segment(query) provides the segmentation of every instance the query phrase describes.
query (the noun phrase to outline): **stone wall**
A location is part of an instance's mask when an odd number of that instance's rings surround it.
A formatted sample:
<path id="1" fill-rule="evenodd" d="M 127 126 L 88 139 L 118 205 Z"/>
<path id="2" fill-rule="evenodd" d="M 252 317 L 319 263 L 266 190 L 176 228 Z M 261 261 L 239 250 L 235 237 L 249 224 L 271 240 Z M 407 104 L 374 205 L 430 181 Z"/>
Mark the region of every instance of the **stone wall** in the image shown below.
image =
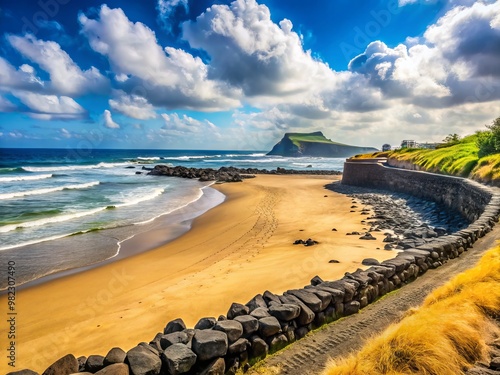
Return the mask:
<path id="1" fill-rule="evenodd" d="M 448 260 L 459 256 L 474 244 L 476 240 L 489 232 L 498 220 L 500 213 L 500 195 L 494 190 L 467 180 L 413 171 L 406 171 L 385 167 L 376 161 L 354 162 L 347 161 L 342 182 L 348 184 L 394 190 L 441 202 L 459 211 L 470 220 L 471 224 L 466 228 L 450 235 L 442 236 L 424 245 L 399 252 L 395 258 L 374 265 L 366 270 L 359 269 L 336 281 L 324 281 L 316 275 L 305 288 L 290 290 L 278 296 L 268 291 L 257 295 L 245 304 L 233 303 L 225 315 L 218 318 L 203 318 L 192 328 L 187 328 L 181 319 L 172 321 L 148 343 L 141 343 L 127 352 L 115 347 L 105 356 L 98 355 L 76 358 L 70 354 L 56 361 L 45 373 L 50 374 L 70 374 L 76 372 L 86 372 L 100 374 L 141 375 L 176 374 L 235 374 L 239 368 L 247 369 L 253 363 L 303 337 L 311 330 L 345 316 L 356 314 L 361 309 L 387 293 L 403 286 L 425 273 L 428 269 L 439 267 Z M 18 374 L 37 374 L 27 370 Z"/>
<path id="2" fill-rule="evenodd" d="M 374 188 L 410 194 L 424 199 L 436 201 L 460 213 L 471 222 L 477 220 L 493 196 L 493 190 L 472 180 L 456 177 L 442 175 L 413 170 L 393 168 L 385 165 L 385 159 L 378 160 L 370 159 L 366 162 L 362 159 L 348 159 L 344 165 L 344 170 L 342 180 L 342 184 Z"/>

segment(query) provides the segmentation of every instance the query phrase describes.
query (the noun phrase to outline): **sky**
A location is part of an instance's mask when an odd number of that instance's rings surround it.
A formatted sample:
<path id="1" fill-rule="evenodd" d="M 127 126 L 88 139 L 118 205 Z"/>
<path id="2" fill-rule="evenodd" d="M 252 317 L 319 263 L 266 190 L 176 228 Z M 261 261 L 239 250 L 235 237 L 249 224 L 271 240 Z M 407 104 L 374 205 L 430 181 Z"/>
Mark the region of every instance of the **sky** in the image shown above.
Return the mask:
<path id="1" fill-rule="evenodd" d="M 320 131 L 336 142 L 381 148 L 384 143 L 399 145 L 404 138 L 420 142 L 439 142 L 449 134 L 468 135 L 482 129 L 500 115 L 500 1 L 442 0 L 233 0 L 146 0 L 142 1 L 0 0 L 0 147 L 41 147 L 268 150 L 287 132 L 305 132 Z"/>

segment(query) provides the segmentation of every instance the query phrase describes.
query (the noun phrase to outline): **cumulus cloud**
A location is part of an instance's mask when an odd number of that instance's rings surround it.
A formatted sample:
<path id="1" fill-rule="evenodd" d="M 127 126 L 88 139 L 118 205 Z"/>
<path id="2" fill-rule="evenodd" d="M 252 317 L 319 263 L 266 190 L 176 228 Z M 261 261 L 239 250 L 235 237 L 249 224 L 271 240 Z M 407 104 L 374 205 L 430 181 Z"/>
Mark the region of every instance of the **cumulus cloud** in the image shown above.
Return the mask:
<path id="1" fill-rule="evenodd" d="M 148 119 L 155 118 L 156 114 L 154 111 L 154 107 L 144 98 L 140 96 L 136 95 L 129 95 L 122 91 L 119 90 L 115 92 L 115 98 L 109 100 L 109 104 L 112 109 L 129 117 L 137 119 Z"/>
<path id="2" fill-rule="evenodd" d="M 29 108 L 29 115 L 34 118 L 44 120 L 69 120 L 84 119 L 88 117 L 87 111 L 71 98 L 66 96 L 46 95 L 23 91 L 16 91 L 12 94 L 17 97 L 21 102 Z"/>
<path id="3" fill-rule="evenodd" d="M 24 36 L 8 35 L 7 38 L 11 45 L 24 56 L 37 64 L 44 70 L 49 73 L 51 79 L 50 85 L 56 94 L 76 96 L 83 95 L 89 93 L 102 93 L 109 87 L 109 81 L 93 65 L 90 69 L 83 71 L 60 46 L 57 42 L 40 40 L 30 34 Z"/>
<path id="4" fill-rule="evenodd" d="M 18 70 L 6 60 L 0 56 L 0 90 L 23 89 L 27 90 L 40 91 L 44 88 L 44 83 L 35 75 L 34 68 L 24 63 Z"/>
<path id="5" fill-rule="evenodd" d="M 292 30 L 293 26 L 291 20 L 283 19 L 278 25 L 271 20 L 269 7 L 259 4 L 254 0 L 237 0 L 228 5 L 214 5 L 194 20 L 183 24 L 183 36 L 192 47 L 205 50 L 210 56 L 209 77 L 228 82 L 232 85 L 241 88 L 247 96 L 283 96 L 296 94 L 310 90 L 311 86 L 317 87 L 320 82 L 327 84 L 334 79 L 334 74 L 327 64 L 314 59 L 309 51 L 304 51 L 301 39 L 297 33 Z"/>
<path id="6" fill-rule="evenodd" d="M 112 116 L 109 110 L 104 110 L 103 117 L 103 125 L 108 128 L 111 129 L 119 129 L 120 127 L 120 125 L 115 122 L 112 118 Z"/>
<path id="7" fill-rule="evenodd" d="M 87 37 L 92 48 L 97 52 L 107 57 L 114 73 L 121 77 L 130 77 L 123 82 L 122 89 L 128 93 L 138 92 L 152 104 L 159 107 L 174 108 L 185 108 L 203 110 L 218 110 L 232 108 L 239 105 L 240 93 L 223 82 L 208 79 L 208 68 L 199 57 L 195 57 L 184 50 L 171 47 L 162 48 L 157 42 L 155 34 L 150 28 L 139 22 L 134 23 L 129 20 L 121 9 L 111 9 L 104 5 L 100 9 L 98 19 L 91 19 L 81 13 L 79 17 L 83 34 Z"/>
<path id="8" fill-rule="evenodd" d="M 219 133 L 217 128 L 214 124 L 207 120 L 203 121 L 200 121 L 184 114 L 181 118 L 177 113 L 175 113 L 169 115 L 164 112 L 161 116 L 164 122 L 162 129 L 166 131 L 170 134 L 181 135 L 192 135 L 197 134 L 204 133 L 208 131 L 214 135 L 218 135 Z"/>
<path id="9" fill-rule="evenodd" d="M 500 77 L 500 26 L 496 23 L 500 18 L 500 2 L 489 4 L 478 2 L 469 7 L 459 6 L 448 11 L 438 22 L 427 29 L 421 41 L 414 43 L 409 47 L 403 44 L 391 49 L 381 41 L 372 42 L 363 53 L 349 62 L 349 70 L 366 76 L 372 87 L 380 88 L 387 98 L 406 98 L 406 102 L 417 104 L 424 107 L 439 108 L 470 102 L 492 101 L 500 98 L 500 83 L 497 78 Z"/>

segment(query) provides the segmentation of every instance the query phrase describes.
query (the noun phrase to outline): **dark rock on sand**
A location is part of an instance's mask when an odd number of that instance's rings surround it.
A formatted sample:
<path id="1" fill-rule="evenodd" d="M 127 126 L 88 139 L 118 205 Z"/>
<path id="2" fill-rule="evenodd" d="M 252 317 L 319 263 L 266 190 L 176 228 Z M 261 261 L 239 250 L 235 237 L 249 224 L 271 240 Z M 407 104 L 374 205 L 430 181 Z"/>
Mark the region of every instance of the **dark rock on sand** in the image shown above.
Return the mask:
<path id="1" fill-rule="evenodd" d="M 250 311 L 249 307 L 242 304 L 236 303 L 232 303 L 232 304 L 227 313 L 227 318 L 229 319 L 233 319 L 238 316 L 244 315 L 248 315 Z"/>
<path id="2" fill-rule="evenodd" d="M 164 334 L 168 334 L 170 333 L 182 331 L 186 329 L 186 325 L 185 324 L 181 318 L 179 318 L 169 322 L 166 326 L 164 330 Z"/>
<path id="3" fill-rule="evenodd" d="M 177 343 L 170 346 L 163 352 L 161 356 L 163 361 L 167 366 L 170 375 L 177 375 L 188 372 L 193 366 L 196 362 L 197 358 L 196 354 L 184 344 Z"/>
<path id="4" fill-rule="evenodd" d="M 214 327 L 217 322 L 217 320 L 213 317 L 203 317 L 205 318 L 201 318 L 196 324 L 194 328 L 202 330 L 203 329 L 210 329 Z"/>
<path id="5" fill-rule="evenodd" d="M 230 343 L 232 343 L 236 341 L 242 336 L 243 332 L 243 328 L 241 323 L 237 321 L 233 320 L 226 320 L 224 321 L 220 321 L 214 326 L 213 330 L 224 332 L 227 336 Z"/>
<path id="6" fill-rule="evenodd" d="M 126 352 L 122 349 L 118 347 L 114 347 L 109 351 L 105 357 L 103 362 L 104 366 L 108 366 L 112 364 L 119 363 L 123 363 L 125 360 L 126 356 Z"/>
<path id="7" fill-rule="evenodd" d="M 161 368 L 161 361 L 159 355 L 151 350 L 142 345 L 138 345 L 127 352 L 127 354 L 125 362 L 129 364 L 131 375 L 159 375 Z"/>
<path id="8" fill-rule="evenodd" d="M 130 373 L 128 365 L 124 363 L 116 363 L 110 365 L 95 373 L 95 375 L 129 375 Z"/>
<path id="9" fill-rule="evenodd" d="M 226 355 L 228 348 L 228 339 L 227 335 L 223 332 L 214 330 L 197 330 L 193 338 L 192 343 L 192 349 L 194 353 L 198 356 L 198 360 L 203 361 L 211 360 L 211 359 L 224 356 Z"/>
<path id="10" fill-rule="evenodd" d="M 76 358 L 72 354 L 68 354 L 55 362 L 44 371 L 42 375 L 55 375 L 70 374 L 78 372 L 78 362 Z"/>

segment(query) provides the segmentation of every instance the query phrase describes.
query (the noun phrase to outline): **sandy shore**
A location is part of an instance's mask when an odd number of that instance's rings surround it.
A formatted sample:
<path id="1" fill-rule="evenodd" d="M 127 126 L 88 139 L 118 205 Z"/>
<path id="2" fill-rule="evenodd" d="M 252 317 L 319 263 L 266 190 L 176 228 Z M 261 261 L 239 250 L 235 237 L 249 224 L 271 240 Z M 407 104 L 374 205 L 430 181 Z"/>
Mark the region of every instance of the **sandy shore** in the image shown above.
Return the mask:
<path id="1" fill-rule="evenodd" d="M 268 289 L 276 293 L 308 284 L 310 279 L 317 274 L 323 278 L 332 280 L 340 277 L 347 271 L 356 269 L 364 258 L 371 257 L 382 260 L 394 257 L 394 252 L 375 249 L 383 247 L 382 236 L 376 241 L 362 241 L 356 236 L 345 236 L 348 231 L 363 231 L 360 212 L 350 212 L 351 198 L 323 189 L 325 185 L 339 176 L 274 176 L 262 175 L 242 183 L 218 185 L 217 189 L 227 196 L 227 200 L 194 221 L 192 230 L 173 241 L 154 250 L 86 271 L 21 290 L 17 295 L 17 316 L 16 369 L 30 368 L 40 372 L 57 359 L 68 353 L 76 355 L 106 354 L 115 345 L 127 350 L 139 342 L 151 340 L 170 320 L 180 317 L 192 328 L 200 317 L 224 315 L 232 302 L 245 303 L 256 294 Z M 293 246 L 293 240 L 310 237 L 321 243 L 313 247 Z M 6 360 L 1 360 L 0 372 L 13 371 L 7 365 Z M 5 294 L 0 300 L 1 306 L 7 306 Z M 339 264 L 328 263 L 332 259 L 339 260 Z"/>

